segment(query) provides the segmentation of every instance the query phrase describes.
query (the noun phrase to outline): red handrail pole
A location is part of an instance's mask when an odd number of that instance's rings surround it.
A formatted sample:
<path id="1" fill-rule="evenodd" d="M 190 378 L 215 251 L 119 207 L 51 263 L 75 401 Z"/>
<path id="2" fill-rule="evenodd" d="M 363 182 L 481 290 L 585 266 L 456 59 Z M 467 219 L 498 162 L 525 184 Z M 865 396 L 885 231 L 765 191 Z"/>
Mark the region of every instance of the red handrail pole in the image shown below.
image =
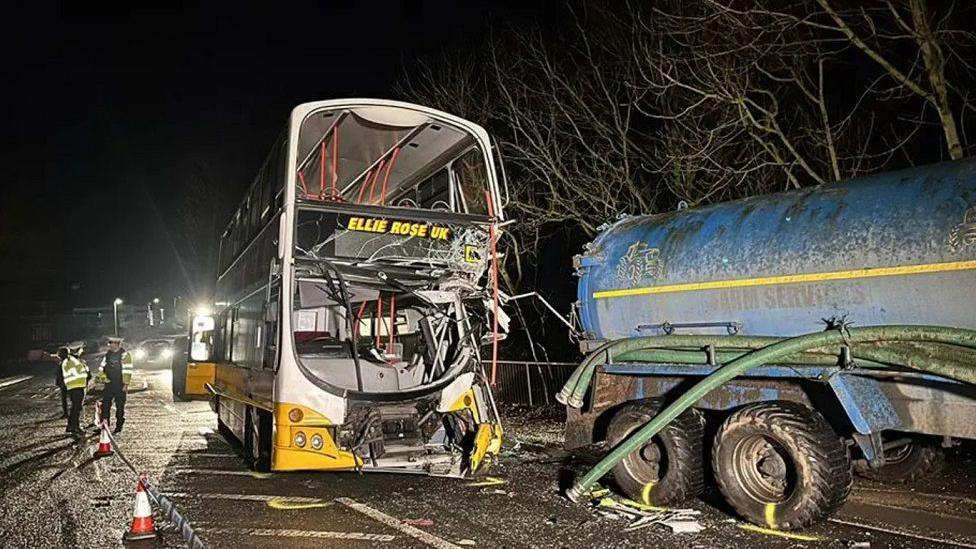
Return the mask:
<path id="1" fill-rule="evenodd" d="M 379 203 L 382 205 L 385 205 L 385 196 L 387 188 L 387 183 L 394 163 L 398 155 L 400 148 L 396 147 L 392 154 L 383 180 L 382 185 Z"/>
<path id="2" fill-rule="evenodd" d="M 498 343 L 498 327 L 499 321 L 498 317 L 499 305 L 498 273 L 496 236 L 496 225 L 494 215 L 492 198 L 490 192 L 486 190 L 486 202 L 489 216 L 491 220 L 489 227 L 491 261 L 491 274 L 493 305 L 492 351 L 491 386 L 497 387 Z"/>
<path id="3" fill-rule="evenodd" d="M 318 196 L 320 200 L 322 199 L 325 187 L 325 172 L 326 152 L 325 141 L 324 138 L 321 142 L 320 163 L 320 188 Z"/>

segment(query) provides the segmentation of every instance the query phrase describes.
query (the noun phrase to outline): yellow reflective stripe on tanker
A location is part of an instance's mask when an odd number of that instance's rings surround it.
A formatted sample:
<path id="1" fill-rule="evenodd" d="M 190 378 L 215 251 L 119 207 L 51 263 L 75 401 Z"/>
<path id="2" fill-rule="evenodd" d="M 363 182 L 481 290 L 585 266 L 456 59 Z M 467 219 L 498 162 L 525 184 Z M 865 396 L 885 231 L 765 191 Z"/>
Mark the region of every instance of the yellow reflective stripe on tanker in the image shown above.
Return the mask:
<path id="1" fill-rule="evenodd" d="M 599 291 L 592 293 L 594 299 L 599 299 L 668 293 L 774 285 L 824 281 L 857 279 L 915 274 L 936 273 L 976 269 L 976 260 L 890 267 L 870 268 L 853 270 L 753 278 L 712 281 Z"/>

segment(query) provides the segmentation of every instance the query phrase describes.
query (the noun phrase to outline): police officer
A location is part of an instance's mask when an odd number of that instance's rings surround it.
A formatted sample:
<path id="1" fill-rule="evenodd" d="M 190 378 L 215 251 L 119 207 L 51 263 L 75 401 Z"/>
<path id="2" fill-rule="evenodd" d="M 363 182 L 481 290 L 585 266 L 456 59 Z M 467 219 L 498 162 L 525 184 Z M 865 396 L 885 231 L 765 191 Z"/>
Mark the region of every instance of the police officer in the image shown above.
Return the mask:
<path id="1" fill-rule="evenodd" d="M 102 372 L 107 379 L 103 395 L 100 421 L 107 422 L 109 418 L 111 406 L 114 399 L 116 409 L 116 425 L 113 433 L 121 433 L 125 421 L 124 412 L 126 397 L 126 388 L 131 380 L 133 361 L 129 353 L 121 346 L 122 338 L 110 337 L 108 340 L 109 348 L 102 360 L 101 364 Z"/>
<path id="2" fill-rule="evenodd" d="M 79 422 L 85 390 L 89 377 L 89 372 L 85 363 L 69 353 L 68 347 L 60 347 L 58 351 L 58 357 L 61 362 L 62 377 L 71 403 L 66 432 L 78 435 L 83 434 Z"/>
<path id="3" fill-rule="evenodd" d="M 55 367 L 55 381 L 60 393 L 62 412 L 61 419 L 65 419 L 69 417 L 68 410 L 68 391 L 65 385 L 62 370 L 62 364 L 63 360 L 59 357 L 59 353 L 54 355 L 49 355 L 54 361 Z"/>

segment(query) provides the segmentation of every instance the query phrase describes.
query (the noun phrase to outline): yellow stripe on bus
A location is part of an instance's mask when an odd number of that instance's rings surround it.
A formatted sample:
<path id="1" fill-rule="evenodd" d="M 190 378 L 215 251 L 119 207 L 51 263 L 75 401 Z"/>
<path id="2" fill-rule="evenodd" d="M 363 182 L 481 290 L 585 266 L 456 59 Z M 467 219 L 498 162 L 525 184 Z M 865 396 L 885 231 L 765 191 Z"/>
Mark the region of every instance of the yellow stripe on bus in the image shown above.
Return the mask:
<path id="1" fill-rule="evenodd" d="M 761 286 L 810 282 L 854 279 L 955 271 L 976 269 L 976 260 L 964 261 L 863 269 L 754 278 L 725 280 L 678 284 L 611 290 L 593 292 L 593 299 L 599 299 L 668 293 Z"/>

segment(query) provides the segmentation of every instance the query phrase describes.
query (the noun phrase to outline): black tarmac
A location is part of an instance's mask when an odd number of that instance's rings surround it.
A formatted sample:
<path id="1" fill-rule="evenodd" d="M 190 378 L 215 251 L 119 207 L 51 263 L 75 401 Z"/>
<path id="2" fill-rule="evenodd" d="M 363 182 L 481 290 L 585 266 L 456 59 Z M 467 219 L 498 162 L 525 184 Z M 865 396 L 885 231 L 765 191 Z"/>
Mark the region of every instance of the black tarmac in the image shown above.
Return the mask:
<path id="1" fill-rule="evenodd" d="M 685 506 L 699 511 L 704 532 L 677 535 L 658 525 L 625 533 L 626 521 L 601 516 L 588 506 L 572 504 L 560 492 L 598 456 L 570 454 L 562 450 L 558 411 L 511 410 L 506 413 L 504 454 L 487 479 L 460 480 L 408 475 L 307 472 L 261 474 L 250 472 L 234 447 L 215 431 L 217 422 L 207 402 L 172 402 L 168 369 L 138 369 L 131 385 L 124 433 L 117 435 L 118 449 L 174 502 L 210 547 L 659 547 L 683 549 L 729 547 L 976 547 L 976 462 L 971 448 L 952 451 L 944 475 L 905 487 L 858 481 L 847 506 L 830 521 L 800 533 L 804 539 L 746 530 L 712 493 Z M 0 373 L 0 432 L 5 439 L 0 449 L 0 547 L 41 547 L 98 548 L 119 547 L 132 518 L 136 477 L 118 456 L 92 457 L 98 438 L 92 427 L 82 440 L 65 433 L 57 392 L 49 373 L 23 366 Z M 129 547 L 186 547 L 184 540 L 156 511 L 159 539 L 130 543 Z M 87 398 L 83 424 L 92 421 L 95 391 Z M 31 378 L 3 386 L 26 374 Z"/>

